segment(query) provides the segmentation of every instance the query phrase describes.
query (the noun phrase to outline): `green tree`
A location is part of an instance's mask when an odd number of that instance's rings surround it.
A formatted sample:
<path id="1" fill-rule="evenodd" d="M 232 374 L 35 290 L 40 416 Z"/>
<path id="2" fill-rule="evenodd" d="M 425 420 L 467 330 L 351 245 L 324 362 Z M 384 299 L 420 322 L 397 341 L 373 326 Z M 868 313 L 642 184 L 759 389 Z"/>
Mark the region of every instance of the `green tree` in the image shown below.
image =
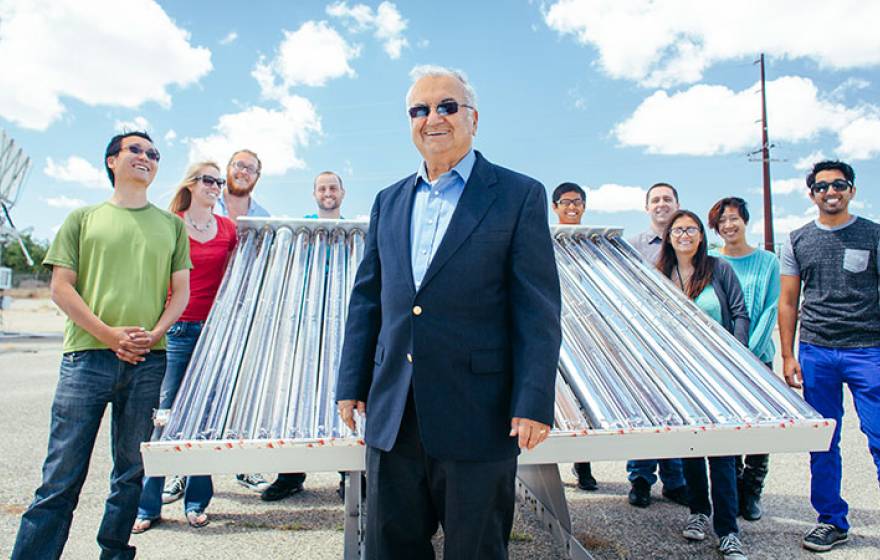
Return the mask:
<path id="1" fill-rule="evenodd" d="M 23 234 L 22 239 L 31 257 L 34 262 L 34 266 L 29 266 L 17 240 L 13 239 L 8 240 L 2 244 L 2 265 L 11 268 L 14 273 L 25 274 L 43 274 L 45 270 L 41 263 L 48 249 L 49 245 L 48 241 L 34 240 L 30 234 Z"/>

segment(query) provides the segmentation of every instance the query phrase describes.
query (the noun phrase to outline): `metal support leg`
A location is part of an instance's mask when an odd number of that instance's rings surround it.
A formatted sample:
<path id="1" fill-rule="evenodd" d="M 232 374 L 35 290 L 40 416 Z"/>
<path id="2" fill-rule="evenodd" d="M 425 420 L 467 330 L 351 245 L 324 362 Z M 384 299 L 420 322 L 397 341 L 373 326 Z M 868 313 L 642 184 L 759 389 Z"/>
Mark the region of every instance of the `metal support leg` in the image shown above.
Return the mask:
<path id="1" fill-rule="evenodd" d="M 591 555 L 573 535 L 570 516 L 557 464 L 542 464 L 540 465 L 522 465 L 518 467 L 517 493 L 525 505 L 533 511 L 544 526 L 563 547 L 567 557 L 572 560 L 593 560 Z"/>
<path id="2" fill-rule="evenodd" d="M 363 554 L 364 537 L 365 507 L 362 497 L 362 471 L 350 471 L 345 473 L 345 493 L 344 508 L 345 512 L 344 531 L 344 560 L 359 560 Z"/>

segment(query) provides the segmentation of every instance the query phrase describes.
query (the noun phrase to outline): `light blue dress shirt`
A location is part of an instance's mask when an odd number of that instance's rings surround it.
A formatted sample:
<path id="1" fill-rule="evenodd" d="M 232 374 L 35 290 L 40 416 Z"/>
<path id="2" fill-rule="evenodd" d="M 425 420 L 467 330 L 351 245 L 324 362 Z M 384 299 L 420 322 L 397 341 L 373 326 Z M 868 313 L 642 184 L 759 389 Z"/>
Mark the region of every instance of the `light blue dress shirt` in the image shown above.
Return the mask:
<path id="1" fill-rule="evenodd" d="M 437 178 L 432 184 L 429 180 L 425 162 L 421 165 L 417 174 L 415 195 L 411 219 L 411 256 L 413 279 L 417 291 L 444 236 L 459 200 L 472 171 L 476 158 L 472 148 L 453 169 Z"/>
<path id="2" fill-rule="evenodd" d="M 270 213 L 257 203 L 255 199 L 251 196 L 249 203 L 249 207 L 246 216 L 249 217 L 270 217 Z M 217 199 L 217 204 L 215 208 L 215 212 L 220 215 L 226 217 L 229 215 L 222 195 Z"/>

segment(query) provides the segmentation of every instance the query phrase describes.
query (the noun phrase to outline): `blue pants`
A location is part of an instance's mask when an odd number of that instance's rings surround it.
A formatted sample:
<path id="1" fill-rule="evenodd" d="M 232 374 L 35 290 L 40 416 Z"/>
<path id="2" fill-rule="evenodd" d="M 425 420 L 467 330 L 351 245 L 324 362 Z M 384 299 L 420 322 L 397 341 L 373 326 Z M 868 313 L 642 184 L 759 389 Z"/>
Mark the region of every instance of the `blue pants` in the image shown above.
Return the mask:
<path id="1" fill-rule="evenodd" d="M 12 554 L 12 560 L 55 559 L 61 557 L 82 486 L 86 478 L 93 448 L 106 406 L 112 404 L 111 445 L 113 464 L 109 493 L 97 538 L 103 560 L 133 559 L 136 549 L 128 544 L 131 527 L 135 519 L 143 474 L 140 444 L 148 439 L 152 430 L 152 412 L 158 403 L 159 391 L 165 369 L 165 351 L 147 353 L 145 362 L 135 365 L 118 360 L 111 350 L 86 350 L 63 354 L 58 383 L 53 403 L 47 456 L 43 466 L 41 486 L 36 490 L 35 499 L 23 515 Z"/>
<path id="2" fill-rule="evenodd" d="M 799 347 L 799 361 L 803 373 L 804 399 L 823 416 L 837 421 L 829 451 L 811 453 L 811 502 L 818 515 L 818 522 L 830 524 L 844 531 L 849 529 L 847 518 L 848 506 L 841 496 L 841 482 L 842 474 L 839 444 L 843 409 L 843 383 L 847 384 L 852 394 L 861 429 L 867 437 L 868 445 L 877 469 L 880 481 L 880 347 L 837 349 L 801 343 Z"/>
<path id="3" fill-rule="evenodd" d="M 657 477 L 656 473 L 659 465 L 659 476 L 665 489 L 672 490 L 683 487 L 685 483 L 683 472 L 682 459 L 674 459 L 662 459 L 632 460 L 627 461 L 626 468 L 628 473 L 628 478 L 631 483 L 640 478 L 645 479 L 651 486 L 657 481 Z"/>
<path id="4" fill-rule="evenodd" d="M 737 520 L 738 500 L 735 457 L 728 456 L 724 457 L 709 457 L 709 478 L 706 472 L 706 458 L 683 458 L 684 473 L 687 483 L 689 507 L 692 514 L 701 513 L 712 517 L 714 531 L 719 538 L 738 532 Z M 710 496 L 709 479 L 711 479 L 711 503 Z"/>
<path id="5" fill-rule="evenodd" d="M 204 323 L 177 321 L 167 332 L 167 365 L 161 387 L 159 409 L 171 409 Z M 208 506 L 213 495 L 212 481 L 210 476 L 193 476 L 186 479 L 184 502 L 185 512 L 196 511 L 204 511 Z M 152 520 L 160 517 L 162 504 L 161 497 L 165 477 L 145 477 L 137 514 L 138 518 Z"/>

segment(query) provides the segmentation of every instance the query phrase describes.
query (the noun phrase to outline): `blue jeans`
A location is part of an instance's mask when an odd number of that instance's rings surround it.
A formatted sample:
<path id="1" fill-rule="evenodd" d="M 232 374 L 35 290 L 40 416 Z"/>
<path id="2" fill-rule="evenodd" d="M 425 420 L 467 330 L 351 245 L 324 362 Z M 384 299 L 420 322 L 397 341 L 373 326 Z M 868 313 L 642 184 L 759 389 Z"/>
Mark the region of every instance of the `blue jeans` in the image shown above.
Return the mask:
<path id="1" fill-rule="evenodd" d="M 719 538 L 734 533 L 738 533 L 737 519 L 738 509 L 738 500 L 735 456 L 709 457 L 709 478 L 706 472 L 706 457 L 686 458 L 682 460 L 687 484 L 690 514 L 701 513 L 712 517 L 713 529 Z M 711 502 L 710 502 L 709 479 L 711 479 Z M 711 514 L 714 507 L 714 515 Z"/>
<path id="2" fill-rule="evenodd" d="M 152 410 L 156 408 L 166 360 L 164 351 L 152 351 L 143 362 L 135 366 L 119 360 L 111 350 L 88 350 L 65 353 L 62 358 L 59 379 L 52 407 L 48 451 L 42 473 L 42 484 L 36 491 L 34 501 L 23 514 L 12 555 L 12 560 L 55 559 L 60 557 L 68 535 L 72 519 L 87 472 L 96 437 L 107 403 L 112 405 L 111 435 L 113 466 L 110 482 L 110 491 L 97 537 L 102 560 L 133 559 L 136 549 L 128 544 L 131 527 L 135 519 L 143 472 L 140 444 L 148 439 L 152 430 Z"/>
<path id="3" fill-rule="evenodd" d="M 835 419 L 837 423 L 828 452 L 811 452 L 811 502 L 818 515 L 818 522 L 830 524 L 844 531 L 850 529 L 847 519 L 848 505 L 841 497 L 841 458 L 839 446 L 843 407 L 843 383 L 847 384 L 852 394 L 861 429 L 867 437 L 869 449 L 877 469 L 880 481 L 880 347 L 834 349 L 800 342 L 799 349 L 799 362 L 803 372 L 804 397 L 822 416 Z"/>
<path id="4" fill-rule="evenodd" d="M 659 464 L 659 476 L 663 483 L 664 488 L 668 490 L 673 490 L 685 486 L 685 480 L 683 474 L 682 460 L 677 458 L 671 459 L 660 459 L 632 460 L 627 461 L 626 468 L 628 473 L 628 478 L 631 483 L 640 478 L 644 479 L 652 486 L 657 480 L 656 472 Z"/>
<path id="5" fill-rule="evenodd" d="M 171 408 L 181 384 L 194 349 L 203 326 L 202 322 L 177 321 L 167 332 L 167 365 L 161 387 L 159 409 Z M 184 502 L 185 512 L 196 511 L 204 511 L 208 506 L 213 495 L 212 481 L 210 476 L 193 476 L 186 479 Z M 160 517 L 162 504 L 161 497 L 165 477 L 145 477 L 137 514 L 138 518 L 152 520 Z"/>

